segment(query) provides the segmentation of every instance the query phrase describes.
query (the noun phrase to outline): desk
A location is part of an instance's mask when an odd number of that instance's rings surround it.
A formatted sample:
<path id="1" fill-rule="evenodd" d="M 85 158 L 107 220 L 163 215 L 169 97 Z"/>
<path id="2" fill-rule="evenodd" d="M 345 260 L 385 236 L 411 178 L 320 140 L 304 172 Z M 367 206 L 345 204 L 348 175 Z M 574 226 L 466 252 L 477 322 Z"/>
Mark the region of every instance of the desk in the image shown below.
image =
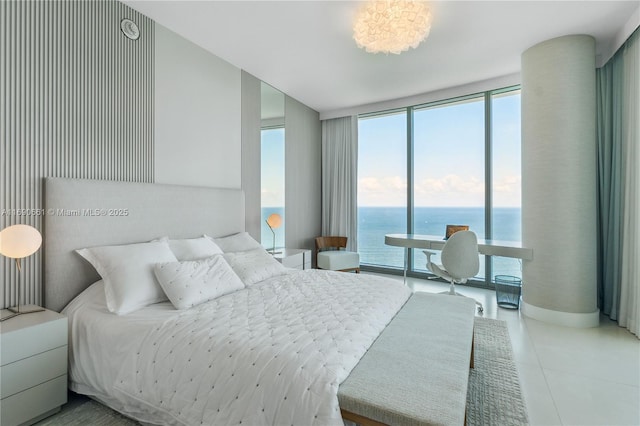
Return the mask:
<path id="1" fill-rule="evenodd" d="M 397 246 L 405 248 L 404 266 L 404 279 L 406 283 L 406 277 L 408 257 L 408 249 L 411 248 L 442 250 L 446 242 L 442 236 L 411 234 L 386 234 L 385 239 L 385 245 Z M 497 256 L 515 258 L 526 260 L 533 260 L 533 249 L 523 247 L 521 242 L 493 240 L 486 240 L 478 239 L 478 250 L 480 254 L 491 256 Z"/>

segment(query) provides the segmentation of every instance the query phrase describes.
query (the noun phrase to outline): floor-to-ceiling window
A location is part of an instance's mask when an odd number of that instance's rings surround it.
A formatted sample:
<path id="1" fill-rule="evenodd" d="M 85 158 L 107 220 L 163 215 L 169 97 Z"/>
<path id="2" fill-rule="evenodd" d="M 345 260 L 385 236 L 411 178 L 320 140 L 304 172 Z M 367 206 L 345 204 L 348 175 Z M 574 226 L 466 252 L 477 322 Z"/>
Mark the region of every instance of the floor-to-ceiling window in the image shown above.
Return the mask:
<path id="1" fill-rule="evenodd" d="M 492 176 L 492 240 L 521 241 L 521 159 L 520 90 L 503 91 L 497 91 L 491 94 L 491 124 L 492 156 L 491 160 Z M 492 264 L 493 276 L 503 274 L 522 277 L 521 260 L 517 259 L 500 257 L 492 257 Z"/>
<path id="2" fill-rule="evenodd" d="M 361 116 L 359 120 L 358 245 L 362 264 L 375 267 L 400 269 L 404 264 L 403 249 L 384 245 L 384 235 L 390 233 L 411 233 L 444 236 L 446 225 L 467 225 L 482 239 L 520 241 L 520 92 L 518 88 L 509 88 L 397 110 Z M 488 285 L 496 274 L 521 275 L 519 261 L 501 258 L 486 259 L 481 255 L 481 267 L 475 281 Z M 425 257 L 421 250 L 414 250 L 409 255 L 409 269 L 415 274 L 426 273 Z"/>
<path id="3" fill-rule="evenodd" d="M 358 128 L 359 151 L 358 170 L 358 247 L 361 263 L 389 267 L 403 267 L 403 256 L 401 252 L 388 250 L 384 242 L 384 234 L 389 233 L 406 233 L 407 215 L 407 118 L 406 110 L 401 110 L 360 117 Z"/>
<path id="4" fill-rule="evenodd" d="M 447 224 L 456 225 L 467 225 L 481 238 L 485 238 L 485 136 L 485 107 L 484 96 L 478 96 L 467 99 L 422 107 L 413 108 L 413 153 L 414 185 L 413 233 L 431 235 L 444 235 Z M 413 249 L 414 269 L 420 271 L 426 271 L 426 258 L 421 250 Z M 484 277 L 484 265 L 481 261 L 480 277 Z M 435 262 L 439 261 L 439 257 L 434 257 Z"/>

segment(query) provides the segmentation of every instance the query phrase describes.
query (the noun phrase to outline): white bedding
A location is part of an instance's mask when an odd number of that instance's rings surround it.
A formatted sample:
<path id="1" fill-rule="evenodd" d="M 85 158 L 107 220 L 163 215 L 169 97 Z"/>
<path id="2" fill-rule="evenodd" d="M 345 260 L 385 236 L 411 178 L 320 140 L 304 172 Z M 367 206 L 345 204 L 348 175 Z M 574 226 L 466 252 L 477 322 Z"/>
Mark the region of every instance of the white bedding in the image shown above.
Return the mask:
<path id="1" fill-rule="evenodd" d="M 95 396 L 138 420 L 154 423 L 200 425 L 261 424 L 342 424 L 337 397 L 338 387 L 380 333 L 410 296 L 410 290 L 397 281 L 366 275 L 312 270 L 288 272 L 185 311 L 175 311 L 169 303 L 156 304 L 125 316 L 112 315 L 100 299 L 100 283 L 91 287 L 64 310 L 69 317 L 72 343 L 71 358 L 71 388 L 78 392 Z"/>

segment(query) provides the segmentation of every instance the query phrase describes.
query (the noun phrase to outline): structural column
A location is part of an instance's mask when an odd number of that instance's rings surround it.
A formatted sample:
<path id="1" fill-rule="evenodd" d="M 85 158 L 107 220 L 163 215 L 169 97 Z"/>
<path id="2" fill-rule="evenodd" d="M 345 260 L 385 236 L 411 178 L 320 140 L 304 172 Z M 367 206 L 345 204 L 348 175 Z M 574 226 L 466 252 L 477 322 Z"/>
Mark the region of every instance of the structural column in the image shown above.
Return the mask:
<path id="1" fill-rule="evenodd" d="M 524 246 L 534 249 L 534 259 L 523 263 L 523 314 L 542 321 L 568 326 L 583 327 L 598 326 L 599 312 L 597 306 L 597 280 L 596 194 L 597 180 L 595 126 L 596 109 L 595 78 L 595 40 L 589 35 L 570 35 L 546 41 L 527 49 L 522 56 L 522 229 Z"/>

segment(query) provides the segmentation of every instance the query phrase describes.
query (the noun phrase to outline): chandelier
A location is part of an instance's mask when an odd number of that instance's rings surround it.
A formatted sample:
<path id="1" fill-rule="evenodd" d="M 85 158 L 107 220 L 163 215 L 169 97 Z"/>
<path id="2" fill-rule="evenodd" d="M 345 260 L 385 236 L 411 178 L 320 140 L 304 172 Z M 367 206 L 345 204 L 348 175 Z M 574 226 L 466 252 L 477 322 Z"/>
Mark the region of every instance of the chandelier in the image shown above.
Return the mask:
<path id="1" fill-rule="evenodd" d="M 353 37 L 359 47 L 370 53 L 391 53 L 398 54 L 411 48 L 416 48 L 428 35 L 430 30 L 432 17 L 429 9 L 425 2 L 409 0 L 373 0 L 364 4 L 358 12 L 355 20 Z"/>

